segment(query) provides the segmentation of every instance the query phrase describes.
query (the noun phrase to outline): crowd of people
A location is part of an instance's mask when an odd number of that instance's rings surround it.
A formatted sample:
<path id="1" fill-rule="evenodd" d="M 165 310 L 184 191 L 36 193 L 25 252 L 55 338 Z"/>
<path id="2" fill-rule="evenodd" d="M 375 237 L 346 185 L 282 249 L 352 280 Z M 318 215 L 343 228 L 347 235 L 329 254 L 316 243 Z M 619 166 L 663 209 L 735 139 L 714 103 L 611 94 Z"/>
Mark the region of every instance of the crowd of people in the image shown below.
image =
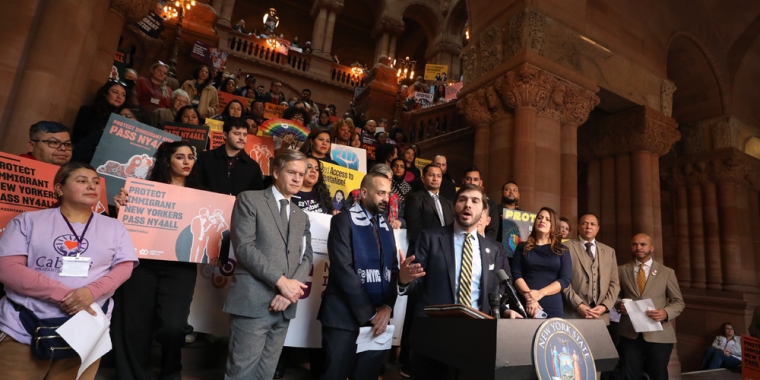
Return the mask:
<path id="1" fill-rule="evenodd" d="M 322 326 L 322 350 L 312 357 L 314 375 L 325 380 L 377 379 L 383 365 L 384 351 L 355 352 L 359 327 L 369 327 L 375 336 L 385 333 L 398 295 L 409 295 L 399 357 L 401 375 L 418 379 L 445 379 L 449 366 L 416 350 L 410 338 L 416 325 L 425 322 L 424 307 L 439 304 L 460 304 L 491 314 L 488 293 L 505 293 L 494 267 L 510 274 L 527 314 L 505 308 L 500 313 L 509 318 L 583 318 L 610 321 L 610 314 L 620 315 L 616 329 L 610 329 L 620 353 L 619 369 L 610 376 L 638 380 L 646 373 L 650 379 L 667 379 L 667 365 L 676 337 L 671 323 L 685 307 L 674 271 L 653 259 L 653 238 L 637 233 L 630 240 L 632 262 L 619 266 L 614 249 L 596 240 L 600 223 L 596 214 L 582 213 L 575 236 L 568 220 L 547 206 L 538 209 L 530 235 L 509 258 L 503 243 L 504 212 L 519 209 L 519 184 L 505 181 L 498 201 L 487 198 L 481 171 L 473 165 L 465 170 L 458 185 L 452 180 L 445 155 L 438 155 L 420 171 L 415 163 L 420 147 L 408 143 L 402 128 L 389 129 L 387 120 L 365 120 L 351 110 L 336 119 L 334 105 L 317 111 L 308 89 L 289 104 L 280 81 L 273 81 L 267 93 L 248 75 L 243 88 L 203 65 L 179 89 L 173 90 L 166 85 L 167 67 L 161 63 L 151 66 L 149 77 L 131 78 L 132 84 L 111 80 L 98 90 L 94 104 L 81 107 L 73 131 L 60 123 L 43 121 L 30 127 L 27 157 L 60 166 L 54 182 L 59 205 L 51 209 L 24 213 L 12 220 L 0 238 L 0 279 L 7 293 L 0 301 L 0 373 L 13 373 L 12 378 L 75 378 L 80 358 L 55 351 L 53 360 L 34 349 L 38 333 L 25 315 L 31 314 L 36 323 L 65 319 L 96 302 L 110 318 L 118 378 L 123 379 L 150 379 L 149 347 L 154 339 L 161 345 L 161 379 L 180 378 L 181 350 L 192 328 L 187 322 L 194 291 L 197 264 L 138 259 L 132 241 L 122 223 L 90 210 L 100 197 L 99 177 L 89 162 L 112 112 L 156 126 L 168 121 L 200 125 L 207 117 L 223 120 L 224 145 L 198 154 L 185 142 L 165 142 L 158 148 L 148 180 L 235 196 L 236 200 L 229 228 L 237 265 L 224 309 L 230 315 L 231 333 L 225 379 L 281 379 L 287 360 L 280 360 L 289 322 L 294 316 L 313 262 L 309 219 L 304 211 L 333 215 L 328 238 L 329 278 L 318 316 Z M 263 103 L 288 104 L 285 117 L 307 125 L 311 133 L 300 147 L 285 139 L 275 155 L 270 176 L 244 150 L 247 138 L 263 120 Z M 351 145 L 356 142 L 377 144 L 361 186 L 336 203 L 324 182 L 323 163 L 332 163 L 331 144 Z M 656 309 L 645 314 L 663 326 L 663 331 L 636 333 L 622 300 L 651 299 Z M 733 336 L 726 335 L 705 357 L 705 362 L 732 365 Z M 218 91 L 232 92 L 253 99 L 251 107 L 235 101 L 219 111 Z M 398 252 L 392 232 L 399 228 L 407 229 L 409 252 Z M 78 276 L 69 276 L 70 271 L 83 270 L 68 256 L 85 257 L 91 266 Z M 128 206 L 129 194 L 123 189 L 112 201 L 116 208 Z M 48 263 L 51 245 L 59 252 L 61 263 Z M 80 378 L 94 379 L 97 361 Z"/>

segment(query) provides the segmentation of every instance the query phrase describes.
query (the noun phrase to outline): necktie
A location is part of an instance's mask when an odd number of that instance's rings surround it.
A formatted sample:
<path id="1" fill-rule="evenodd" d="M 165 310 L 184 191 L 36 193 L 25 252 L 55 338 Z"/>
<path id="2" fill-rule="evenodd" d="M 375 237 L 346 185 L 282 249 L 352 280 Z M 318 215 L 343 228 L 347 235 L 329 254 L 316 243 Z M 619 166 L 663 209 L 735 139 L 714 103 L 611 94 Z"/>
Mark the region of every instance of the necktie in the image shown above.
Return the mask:
<path id="1" fill-rule="evenodd" d="M 639 270 L 637 274 L 637 283 L 640 296 L 643 292 L 647 281 L 646 276 L 644 269 L 644 264 L 640 264 L 640 266 Z"/>
<path id="2" fill-rule="evenodd" d="M 289 201 L 286 199 L 282 199 L 278 202 L 280 202 L 280 220 L 282 224 L 283 229 L 287 234 L 289 224 L 287 208 Z"/>
<path id="3" fill-rule="evenodd" d="M 443 214 L 442 208 L 438 194 L 435 194 L 434 197 L 436 209 L 440 220 L 441 226 L 445 226 L 445 222 Z"/>
<path id="4" fill-rule="evenodd" d="M 593 243 L 587 242 L 586 244 L 585 242 L 586 252 L 589 256 L 592 262 L 592 264 L 595 260 L 595 258 L 591 248 L 593 245 Z"/>
<path id="5" fill-rule="evenodd" d="M 466 232 L 464 239 L 460 272 L 459 281 L 458 299 L 460 304 L 468 306 L 472 306 L 471 295 L 472 273 L 472 266 L 473 258 L 472 245 L 470 240 L 471 234 Z"/>
<path id="6" fill-rule="evenodd" d="M 371 218 L 370 219 L 373 229 L 374 235 L 376 240 L 378 253 L 381 257 L 382 256 L 380 239 L 378 230 L 377 228 L 378 218 L 379 217 L 375 216 Z"/>

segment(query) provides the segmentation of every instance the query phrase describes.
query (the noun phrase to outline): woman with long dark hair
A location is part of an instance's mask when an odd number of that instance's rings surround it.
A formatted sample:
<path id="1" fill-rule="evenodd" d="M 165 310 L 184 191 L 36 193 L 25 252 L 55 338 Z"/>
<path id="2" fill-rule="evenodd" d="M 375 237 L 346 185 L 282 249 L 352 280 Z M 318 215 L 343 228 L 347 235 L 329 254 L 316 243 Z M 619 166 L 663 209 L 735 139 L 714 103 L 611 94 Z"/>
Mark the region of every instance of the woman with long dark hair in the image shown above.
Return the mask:
<path id="1" fill-rule="evenodd" d="M 403 202 L 406 196 L 410 193 L 412 189 L 410 184 L 405 181 L 405 177 L 406 169 L 404 160 L 400 158 L 396 158 L 392 160 L 392 161 L 390 166 L 393 174 L 392 181 L 392 190 L 399 198 L 399 202 Z"/>
<path id="2" fill-rule="evenodd" d="M 305 211 L 315 212 L 319 213 L 330 214 L 334 214 L 333 203 L 322 173 L 321 164 L 315 157 L 307 157 L 307 170 L 300 191 L 293 196 L 294 201 L 298 207 Z"/>
<path id="3" fill-rule="evenodd" d="M 316 158 L 317 160 L 326 162 L 337 165 L 335 161 L 331 159 L 331 135 L 329 129 L 317 128 L 312 130 L 299 150 L 307 156 Z"/>
<path id="4" fill-rule="evenodd" d="M 235 94 L 237 90 L 235 78 L 233 76 L 223 79 L 219 87 L 219 91 L 221 91 L 226 93 Z"/>
<path id="5" fill-rule="evenodd" d="M 190 97 L 190 104 L 196 106 L 200 117 L 205 119 L 216 114 L 219 108 L 219 104 L 217 91 L 212 84 L 213 79 L 210 75 L 210 71 L 207 65 L 200 65 L 193 73 L 193 79 L 187 81 L 183 83 L 182 88 Z"/>
<path id="6" fill-rule="evenodd" d="M 226 105 L 223 111 L 219 114 L 212 117 L 212 119 L 225 121 L 230 118 L 238 118 L 242 117 L 246 109 L 244 105 L 237 99 L 233 99 Z"/>
<path id="7" fill-rule="evenodd" d="M 179 109 L 175 117 L 174 122 L 177 123 L 187 124 L 194 125 L 201 125 L 201 119 L 196 108 L 191 105 L 186 105 Z"/>
<path id="8" fill-rule="evenodd" d="M 75 144 L 92 134 L 103 131 L 112 113 L 118 113 L 127 101 L 129 96 L 126 85 L 122 82 L 117 80 L 110 80 L 97 90 L 93 104 L 80 107 L 73 129 L 72 142 Z"/>
<path id="9" fill-rule="evenodd" d="M 415 163 L 417 155 L 417 151 L 411 146 L 404 148 L 401 158 L 402 158 L 404 162 L 406 167 L 405 180 L 408 183 L 417 191 L 417 187 L 422 187 L 421 180 L 421 174 Z"/>
<path id="10" fill-rule="evenodd" d="M 0 239 L 0 281 L 5 285 L 6 295 L 0 301 L 0 377 L 10 379 L 76 379 L 82 361 L 63 339 L 55 337 L 54 328 L 38 330 L 37 326 L 59 326 L 72 316 L 83 311 L 96 316 L 91 304 L 96 303 L 107 317 L 115 310 L 111 298 L 117 288 L 129 278 L 137 262 L 134 245 L 125 227 L 120 221 L 95 213 L 92 209 L 100 200 L 100 176 L 89 164 L 71 162 L 60 167 L 54 178 L 54 193 L 58 200 L 57 207 L 23 213 L 10 221 Z M 94 380 L 99 364 L 99 359 L 86 368 L 79 379 Z M 39 324 L 22 323 L 22 315 L 40 318 Z M 90 264 L 80 268 L 66 264 Z M 79 256 L 80 263 L 68 261 Z"/>
<path id="11" fill-rule="evenodd" d="M 524 296 L 526 303 L 526 311 L 529 317 L 537 317 L 542 311 L 546 313 L 546 318 L 564 318 L 561 291 L 569 285 L 572 273 L 572 261 L 567 248 L 561 242 L 561 234 L 559 228 L 559 219 L 556 212 L 552 208 L 542 207 L 536 217 L 533 228 L 526 242 L 520 243 L 514 254 L 512 269 L 515 287 Z"/>
<path id="12" fill-rule="evenodd" d="M 155 260 L 140 260 L 140 265 L 136 268 L 131 277 L 120 289 L 116 299 L 118 306 L 113 325 L 114 349 L 116 356 L 117 377 L 125 379 L 138 379 L 147 378 L 150 371 L 150 349 L 153 338 L 161 344 L 161 379 L 179 378 L 181 373 L 181 350 L 185 343 L 185 336 L 193 331 L 187 323 L 196 280 L 197 264 L 190 263 Z M 155 155 L 155 164 L 147 180 L 183 187 L 198 188 L 200 183 L 193 175 L 192 169 L 195 163 L 195 154 L 189 143 L 181 141 L 161 143 Z M 120 193 L 113 198 L 117 209 L 128 204 L 128 193 L 122 188 Z M 209 217 L 204 223 L 212 223 Z"/>
<path id="13" fill-rule="evenodd" d="M 330 110 L 326 108 L 320 111 L 317 121 L 315 124 L 316 126 L 321 128 L 330 129 L 332 125 L 331 124 L 330 119 L 331 115 Z"/>

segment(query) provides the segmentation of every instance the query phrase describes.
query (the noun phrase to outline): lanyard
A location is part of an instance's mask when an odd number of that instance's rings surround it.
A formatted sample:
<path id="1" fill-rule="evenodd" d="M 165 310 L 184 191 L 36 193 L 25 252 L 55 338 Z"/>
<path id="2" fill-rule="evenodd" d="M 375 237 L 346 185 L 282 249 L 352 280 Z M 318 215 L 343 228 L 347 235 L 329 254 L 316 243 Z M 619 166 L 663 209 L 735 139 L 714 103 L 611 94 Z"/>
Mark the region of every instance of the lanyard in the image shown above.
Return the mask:
<path id="1" fill-rule="evenodd" d="M 81 244 L 83 240 L 89 226 L 93 218 L 94 213 L 91 213 L 89 218 L 86 224 L 81 236 L 78 235 L 73 228 L 70 222 L 65 215 L 61 212 L 63 218 L 70 230 L 75 237 L 78 244 L 77 249 L 77 253 L 76 257 L 79 257 L 81 253 Z"/>

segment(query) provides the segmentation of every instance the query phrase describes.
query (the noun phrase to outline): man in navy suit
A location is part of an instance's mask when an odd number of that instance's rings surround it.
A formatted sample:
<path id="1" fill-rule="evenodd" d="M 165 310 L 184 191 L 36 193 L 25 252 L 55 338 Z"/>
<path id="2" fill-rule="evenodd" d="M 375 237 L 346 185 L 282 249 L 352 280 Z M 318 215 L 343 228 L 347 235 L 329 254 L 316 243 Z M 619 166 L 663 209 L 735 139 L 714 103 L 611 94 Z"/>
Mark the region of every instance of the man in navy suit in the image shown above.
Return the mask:
<path id="1" fill-rule="evenodd" d="M 417 300 L 414 312 L 417 320 L 414 324 L 421 323 L 420 318 L 425 318 L 424 308 L 429 305 L 452 304 L 463 304 L 490 315 L 491 311 L 488 301 L 488 293 L 504 293 L 496 273 L 501 268 L 510 274 L 510 268 L 502 245 L 491 239 L 479 236 L 477 232 L 477 225 L 482 215 L 487 199 L 482 189 L 474 185 L 463 185 L 457 193 L 454 208 L 454 224 L 450 225 L 424 230 L 416 241 L 415 254 L 402 261 L 399 274 L 399 286 L 402 294 L 416 294 Z M 433 359 L 414 352 L 414 348 L 412 343 L 413 358 L 412 379 L 445 379 L 448 366 Z M 507 310 L 504 317 L 514 318 L 519 317 L 517 313 Z M 412 277 L 412 282 L 405 282 Z"/>

